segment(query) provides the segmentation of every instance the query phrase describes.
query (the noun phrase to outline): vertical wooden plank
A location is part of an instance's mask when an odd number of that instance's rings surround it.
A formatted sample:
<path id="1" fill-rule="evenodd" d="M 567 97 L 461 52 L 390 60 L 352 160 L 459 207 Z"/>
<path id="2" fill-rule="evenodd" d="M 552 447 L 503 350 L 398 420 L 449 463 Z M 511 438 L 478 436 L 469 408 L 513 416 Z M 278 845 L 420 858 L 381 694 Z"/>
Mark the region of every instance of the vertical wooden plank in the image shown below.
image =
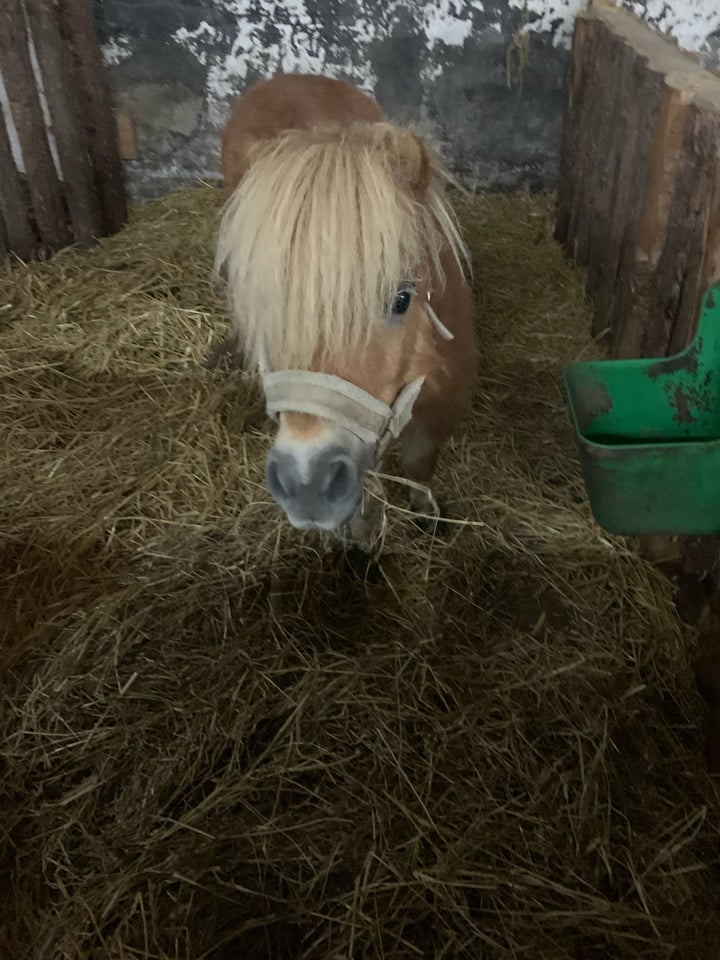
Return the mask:
<path id="1" fill-rule="evenodd" d="M 579 239 L 587 222 L 590 199 L 588 176 L 591 170 L 590 150 L 588 144 L 591 130 L 595 121 L 598 108 L 597 98 L 589 97 L 589 93 L 597 83 L 598 49 L 599 34 L 594 24 L 590 24 L 584 44 L 584 59 L 582 69 L 582 85 L 578 90 L 578 105 L 585 104 L 578 117 L 572 170 L 573 182 L 573 200 L 568 227 L 568 233 L 572 248 L 573 259 L 580 265 L 585 265 L 585 252 Z"/>
<path id="2" fill-rule="evenodd" d="M 585 199 L 580 159 L 589 124 L 589 118 L 584 108 L 587 98 L 587 91 L 593 81 L 593 65 L 590 52 L 594 35 L 594 27 L 591 22 L 583 20 L 576 23 L 573 48 L 574 52 L 567 111 L 568 134 L 564 140 L 565 160 L 563 164 L 559 194 L 563 201 L 560 208 L 561 214 L 558 222 L 557 233 L 569 258 L 574 259 L 578 219 L 583 215 Z"/>
<path id="3" fill-rule="evenodd" d="M 599 33 L 598 24 L 589 20 L 586 25 L 586 36 L 582 46 L 584 60 L 581 75 L 582 83 L 576 91 L 577 117 L 573 147 L 574 152 L 572 167 L 572 190 L 569 203 L 570 211 L 567 247 L 569 255 L 580 265 L 584 265 L 578 250 L 578 238 L 582 224 L 586 221 L 588 210 L 587 177 L 592 161 L 592 154 L 589 144 L 592 139 L 592 131 L 597 100 L 593 95 L 598 83 L 597 71 L 598 67 L 597 44 Z"/>
<path id="4" fill-rule="evenodd" d="M 75 241 L 83 245 L 89 245 L 102 234 L 102 221 L 87 144 L 86 131 L 81 123 L 78 99 L 73 89 L 63 50 L 64 43 L 54 3 L 47 0 L 24 0 L 38 59 L 42 73 L 50 117 L 57 147 L 68 211 Z"/>
<path id="5" fill-rule="evenodd" d="M 689 102 L 688 95 L 664 82 L 661 93 L 656 126 L 649 159 L 648 187 L 639 226 L 636 253 L 639 260 L 648 262 L 654 269 L 657 265 L 662 249 L 662 241 L 666 230 L 669 208 L 683 146 L 687 107 Z"/>
<path id="6" fill-rule="evenodd" d="M 705 110 L 693 102 L 687 109 L 683 145 L 672 197 L 668 213 L 666 234 L 649 303 L 648 320 L 642 344 L 645 355 L 656 356 L 675 352 L 687 344 L 695 328 L 702 295 L 700 284 L 706 240 L 709 228 L 710 202 L 714 196 L 720 145 L 720 114 Z"/>
<path id="7" fill-rule="evenodd" d="M 613 323 L 617 330 L 614 340 L 615 355 L 622 359 L 643 356 L 650 345 L 643 344 L 647 327 L 653 322 L 649 312 L 649 304 L 656 281 L 657 270 L 667 227 L 668 213 L 682 147 L 687 99 L 663 80 L 655 128 L 647 161 L 646 187 L 634 245 L 629 239 L 615 278 L 615 298 L 613 312 Z M 665 352 L 664 346 L 655 346 L 652 355 L 662 356 Z M 642 176 L 643 171 L 638 170 L 637 177 Z"/>
<path id="8" fill-rule="evenodd" d="M 10 253 L 9 243 L 2 215 L 0 212 L 0 266 Z"/>
<path id="9" fill-rule="evenodd" d="M 581 95 L 584 79 L 584 55 L 587 21 L 580 19 L 576 21 L 573 35 L 569 74 L 567 82 L 567 94 L 560 155 L 558 196 L 554 234 L 555 240 L 564 247 L 567 253 L 571 255 L 569 228 L 574 196 L 575 180 L 574 161 L 577 151 L 578 132 L 577 128 L 582 114 L 580 109 Z"/>
<path id="10" fill-rule="evenodd" d="M 87 132 L 89 151 L 93 166 L 105 233 L 113 233 L 123 226 L 127 218 L 127 203 L 117 145 L 117 138 L 100 50 L 95 30 L 91 0 L 58 0 L 58 10 L 62 32 L 70 54 L 76 89 L 80 98 L 82 114 Z"/>
<path id="11" fill-rule="evenodd" d="M 36 253 L 37 244 L 22 182 L 13 157 L 10 142 L 3 115 L 0 110 L 0 218 L 3 224 L 7 250 L 23 260 L 31 260 Z"/>
<path id="12" fill-rule="evenodd" d="M 716 175 L 720 142 L 715 119 L 703 134 L 696 118 L 694 132 L 686 131 L 688 103 L 707 117 L 720 117 L 720 83 L 693 60 L 623 10 L 593 7 L 575 21 L 583 41 L 573 45 L 573 56 L 582 55 L 582 64 L 573 63 L 573 82 L 568 109 L 569 128 L 564 134 L 556 235 L 570 257 L 586 269 L 586 288 L 595 305 L 593 333 L 611 329 L 610 355 L 617 357 L 661 355 L 681 348 L 692 334 L 703 289 L 720 274 L 720 189 Z"/>
<path id="13" fill-rule="evenodd" d="M 695 332 L 713 250 L 713 236 L 716 244 L 720 226 L 718 219 L 720 202 L 720 112 L 707 110 L 699 103 L 694 103 L 688 113 L 688 138 L 692 159 L 686 168 L 679 167 L 677 182 L 679 186 L 686 176 L 692 177 L 684 197 L 678 190 L 672 199 L 682 203 L 676 220 L 674 208 L 670 209 L 669 224 L 681 223 L 681 234 L 675 237 L 669 228 L 667 235 L 668 247 L 673 241 L 677 250 L 683 245 L 686 250 L 686 273 L 676 315 L 671 328 L 667 348 L 668 355 L 678 352 L 690 342 Z M 671 250 L 668 257 L 674 257 Z"/>
<path id="14" fill-rule="evenodd" d="M 50 150 L 46 128 L 31 62 L 24 16 L 20 0 L 2 0 L 0 7 L 0 64 L 30 186 L 35 220 L 43 243 L 55 250 L 67 244 L 71 241 L 62 202 L 59 181 Z"/>
<path id="15" fill-rule="evenodd" d="M 603 246 L 608 223 L 611 194 L 609 189 L 614 169 L 612 146 L 621 152 L 626 148 L 622 137 L 613 138 L 613 131 L 617 129 L 618 114 L 623 115 L 628 109 L 628 101 L 632 95 L 625 82 L 629 68 L 627 47 L 607 30 L 597 30 L 594 48 L 595 71 L 590 110 L 590 130 L 585 145 L 586 157 L 583 168 L 584 191 L 586 195 L 585 212 L 579 225 L 576 240 L 576 255 L 579 263 L 591 269 L 593 258 Z M 592 297 L 595 276 L 592 271 L 587 274 L 588 292 Z M 598 162 L 601 155 L 604 162 Z"/>
<path id="16" fill-rule="evenodd" d="M 603 94 L 601 98 L 605 103 L 602 128 L 594 133 L 596 152 L 594 160 L 595 175 L 593 182 L 594 201 L 588 226 L 588 245 L 585 260 L 587 265 L 586 288 L 589 295 L 594 298 L 601 292 L 608 270 L 608 242 L 616 216 L 621 172 L 627 160 L 627 151 L 632 149 L 632 142 L 627 139 L 626 127 L 633 122 L 635 109 L 635 92 L 631 86 L 635 54 L 622 40 L 604 31 L 612 42 L 608 44 L 605 71 L 607 77 L 603 82 Z M 594 329 L 596 334 L 608 326 L 610 318 L 601 310 L 597 308 Z"/>
<path id="17" fill-rule="evenodd" d="M 611 349 L 614 356 L 619 356 L 628 322 L 627 303 L 618 294 L 625 282 L 622 274 L 631 271 L 635 263 L 634 251 L 647 185 L 647 168 L 660 102 L 662 79 L 659 75 L 647 70 L 641 58 L 633 57 L 629 64 L 627 83 L 633 92 L 628 101 L 621 134 L 626 142 L 617 168 L 615 196 L 602 266 L 598 279 L 595 328 L 611 326 Z"/>
<path id="18" fill-rule="evenodd" d="M 587 266 L 587 291 L 593 296 L 595 311 L 594 331 L 607 326 L 611 331 L 610 355 L 615 358 L 671 355 L 685 347 L 695 333 L 701 297 L 709 284 L 720 278 L 720 81 L 629 13 L 615 8 L 592 7 L 576 22 L 592 21 L 596 27 L 584 26 L 584 63 L 573 66 L 573 74 L 585 76 L 582 99 L 573 99 L 572 126 L 564 135 L 558 209 L 562 215 L 558 235 L 568 254 Z M 694 620 L 709 596 L 720 612 L 720 538 L 658 538 L 641 538 L 640 552 L 672 574 L 680 573 L 679 607 Z M 607 44 L 593 42 L 604 59 L 605 82 L 601 78 L 588 40 L 596 30 L 607 33 L 626 48 L 621 71 Z M 591 96 L 608 97 L 615 112 L 611 125 Z M 588 142 L 595 146 L 595 156 L 588 157 Z M 587 251 L 581 232 L 589 230 Z M 585 186 L 573 181 L 584 177 Z"/>
<path id="19" fill-rule="evenodd" d="M 720 280 L 720 148 L 719 146 L 715 167 L 715 183 L 712 197 L 709 206 L 709 220 L 701 272 L 700 287 L 701 291 L 705 291 L 711 285 Z"/>

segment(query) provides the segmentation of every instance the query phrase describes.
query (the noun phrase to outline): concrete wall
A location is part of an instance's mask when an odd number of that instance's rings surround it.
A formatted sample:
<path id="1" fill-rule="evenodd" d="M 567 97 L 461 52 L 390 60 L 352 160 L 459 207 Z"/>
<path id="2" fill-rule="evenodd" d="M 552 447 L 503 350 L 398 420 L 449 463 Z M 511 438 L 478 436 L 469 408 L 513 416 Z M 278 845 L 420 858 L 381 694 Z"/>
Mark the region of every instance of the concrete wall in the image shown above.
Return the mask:
<path id="1" fill-rule="evenodd" d="M 410 120 L 439 141 L 449 163 L 470 187 L 545 188 L 555 182 L 565 94 L 565 80 L 573 19 L 584 0 L 95 0 L 98 25 L 115 101 L 133 120 L 138 158 L 125 163 L 129 184 L 135 197 L 155 196 L 192 179 L 218 177 L 219 134 L 233 98 L 250 82 L 281 70 L 317 72 L 348 79 L 374 94 L 391 119 Z M 716 0 L 639 0 L 625 4 L 660 29 L 673 34 L 688 49 L 700 51 L 710 67 L 718 64 L 720 47 L 720 3 Z"/>

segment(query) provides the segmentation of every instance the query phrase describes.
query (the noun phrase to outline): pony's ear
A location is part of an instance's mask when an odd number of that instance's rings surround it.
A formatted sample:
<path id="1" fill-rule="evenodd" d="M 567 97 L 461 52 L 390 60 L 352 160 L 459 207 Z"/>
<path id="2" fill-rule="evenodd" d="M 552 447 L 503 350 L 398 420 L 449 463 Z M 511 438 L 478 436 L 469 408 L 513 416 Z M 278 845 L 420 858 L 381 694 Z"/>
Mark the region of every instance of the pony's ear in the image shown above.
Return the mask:
<path id="1" fill-rule="evenodd" d="M 419 199 L 423 198 L 430 184 L 432 177 L 432 169 L 429 155 L 420 138 L 413 132 L 409 130 L 399 130 L 388 125 L 382 125 L 384 129 L 384 143 L 390 154 L 392 166 L 398 180 L 406 190 Z"/>

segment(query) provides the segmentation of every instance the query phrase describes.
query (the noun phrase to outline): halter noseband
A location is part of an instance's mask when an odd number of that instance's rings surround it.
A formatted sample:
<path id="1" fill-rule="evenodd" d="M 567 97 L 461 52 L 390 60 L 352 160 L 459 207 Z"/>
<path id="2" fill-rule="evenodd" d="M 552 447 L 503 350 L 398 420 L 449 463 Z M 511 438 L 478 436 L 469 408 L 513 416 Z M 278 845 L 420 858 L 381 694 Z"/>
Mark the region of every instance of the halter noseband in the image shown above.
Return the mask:
<path id="1" fill-rule="evenodd" d="M 266 356 L 261 356 L 259 364 L 266 400 L 267 413 L 276 420 L 281 412 L 307 413 L 331 422 L 347 430 L 363 442 L 374 446 L 376 465 L 380 460 L 391 440 L 396 439 L 411 419 L 413 408 L 425 382 L 425 376 L 418 377 L 403 388 L 390 407 L 361 388 L 338 376 L 315 371 L 293 370 L 272 371 Z M 452 341 L 453 335 L 441 322 L 428 302 L 425 307 L 430 321 L 443 339 Z"/>

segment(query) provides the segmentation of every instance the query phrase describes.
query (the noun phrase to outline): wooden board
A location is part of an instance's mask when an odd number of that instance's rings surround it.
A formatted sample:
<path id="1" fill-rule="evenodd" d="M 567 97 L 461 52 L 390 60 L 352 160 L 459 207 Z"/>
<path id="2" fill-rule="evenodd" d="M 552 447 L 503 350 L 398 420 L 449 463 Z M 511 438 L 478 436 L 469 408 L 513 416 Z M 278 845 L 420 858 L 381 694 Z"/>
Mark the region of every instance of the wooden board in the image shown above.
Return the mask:
<path id="1" fill-rule="evenodd" d="M 93 169 L 89 154 L 86 131 L 81 121 L 81 108 L 79 98 L 72 82 L 68 53 L 61 40 L 60 25 L 55 5 L 44 0 L 24 0 L 39 63 L 41 67 L 50 120 L 56 144 L 69 217 L 74 240 L 85 247 L 90 244 L 103 233 L 101 210 L 95 188 Z"/>
<path id="2" fill-rule="evenodd" d="M 73 242 L 85 247 L 120 228 L 126 221 L 127 209 L 115 121 L 112 115 L 99 46 L 94 30 L 92 0 L 0 0 L 0 67 L 21 154 L 23 175 L 16 165 L 4 116 L 0 115 L 0 259 L 13 255 L 25 260 L 57 250 Z"/>
<path id="3" fill-rule="evenodd" d="M 569 257 L 587 270 L 587 290 L 595 305 L 594 335 L 607 332 L 610 355 L 616 357 L 661 356 L 681 350 L 693 336 L 704 288 L 720 276 L 720 78 L 704 69 L 701 63 L 623 9 L 595 4 L 576 19 L 564 136 L 562 145 L 556 235 Z"/>
<path id="4" fill-rule="evenodd" d="M 609 355 L 615 358 L 665 356 L 680 352 L 694 337 L 703 291 L 720 276 L 720 77 L 703 69 L 702 64 L 623 9 L 596 3 L 576 19 L 565 126 L 562 143 L 556 235 L 569 257 L 586 269 L 587 290 L 594 303 L 594 334 L 605 333 Z M 720 746 L 720 537 L 642 537 L 638 552 L 677 580 L 678 611 L 683 618 L 700 626 L 703 650 L 696 667 L 698 683 L 716 717 L 716 743 Z M 720 773 L 720 750 L 711 762 Z"/>
<path id="5" fill-rule="evenodd" d="M 24 260 L 32 259 L 36 253 L 38 244 L 33 227 L 30 209 L 26 201 L 26 193 L 13 158 L 9 137 L 5 126 L 0 115 L 0 185 L 0 231 L 2 235 L 2 245 L 0 249 L 0 260 L 4 257 L 12 254 Z"/>
<path id="6" fill-rule="evenodd" d="M 121 228 L 127 220 L 127 204 L 117 143 L 117 135 L 99 46 L 95 32 L 91 0 L 58 0 L 58 8 L 63 36 L 70 59 L 71 69 L 85 124 L 89 152 L 93 166 L 105 232 L 112 233 Z"/>
<path id="7" fill-rule="evenodd" d="M 20 0 L 4 0 L 0 6 L 0 65 L 26 169 L 32 197 L 34 218 L 43 244 L 52 249 L 57 249 L 72 241 L 66 220 L 59 180 L 51 152 L 36 81 L 30 57 L 24 15 Z M 7 192 L 3 183 L 3 194 Z"/>

